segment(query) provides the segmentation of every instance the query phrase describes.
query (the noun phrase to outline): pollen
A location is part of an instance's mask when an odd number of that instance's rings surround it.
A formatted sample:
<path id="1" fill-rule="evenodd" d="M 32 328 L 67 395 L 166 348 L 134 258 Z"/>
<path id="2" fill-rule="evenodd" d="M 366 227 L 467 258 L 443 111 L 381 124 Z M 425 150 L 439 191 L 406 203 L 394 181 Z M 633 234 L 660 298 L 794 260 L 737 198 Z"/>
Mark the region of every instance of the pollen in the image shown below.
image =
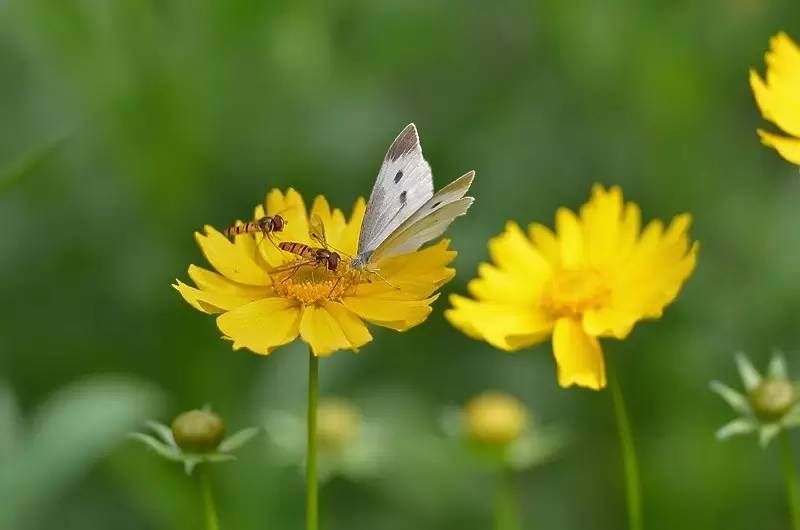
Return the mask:
<path id="1" fill-rule="evenodd" d="M 608 283 L 600 272 L 592 269 L 581 269 L 577 270 L 562 270 L 555 274 L 545 286 L 542 298 L 542 303 L 545 309 L 555 316 L 577 316 L 590 309 L 601 307 L 608 303 L 611 293 Z"/>
<path id="2" fill-rule="evenodd" d="M 340 300 L 344 295 L 352 292 L 356 284 L 356 277 L 353 271 L 343 267 L 341 271 L 332 271 L 322 270 L 308 266 L 302 266 L 296 271 L 289 271 L 273 272 L 271 276 L 275 292 L 280 297 L 293 299 L 304 305 L 309 305 L 325 300 Z"/>

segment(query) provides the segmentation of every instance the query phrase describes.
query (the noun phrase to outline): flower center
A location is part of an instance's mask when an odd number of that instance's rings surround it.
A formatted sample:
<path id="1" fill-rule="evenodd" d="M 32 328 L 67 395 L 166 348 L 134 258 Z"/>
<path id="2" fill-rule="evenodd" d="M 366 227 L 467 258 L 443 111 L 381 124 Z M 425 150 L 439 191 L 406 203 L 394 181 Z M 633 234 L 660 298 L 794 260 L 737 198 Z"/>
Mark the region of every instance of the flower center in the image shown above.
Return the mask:
<path id="1" fill-rule="evenodd" d="M 762 383 L 751 391 L 749 398 L 752 407 L 760 419 L 767 422 L 778 421 L 794 406 L 797 401 L 797 397 L 794 385 L 791 381 L 779 379 L 764 379 Z"/>
<path id="2" fill-rule="evenodd" d="M 545 286 L 542 298 L 542 303 L 545 308 L 556 316 L 577 316 L 589 309 L 600 307 L 608 302 L 611 292 L 604 277 L 597 271 L 592 269 L 580 269 L 576 270 L 562 270 L 557 272 Z"/>
<path id="3" fill-rule="evenodd" d="M 305 305 L 309 305 L 325 300 L 338 300 L 353 289 L 357 283 L 358 277 L 357 271 L 353 271 L 346 263 L 340 263 L 335 271 L 331 271 L 321 266 L 305 265 L 270 273 L 274 289 L 277 295 L 286 298 L 292 298 Z"/>

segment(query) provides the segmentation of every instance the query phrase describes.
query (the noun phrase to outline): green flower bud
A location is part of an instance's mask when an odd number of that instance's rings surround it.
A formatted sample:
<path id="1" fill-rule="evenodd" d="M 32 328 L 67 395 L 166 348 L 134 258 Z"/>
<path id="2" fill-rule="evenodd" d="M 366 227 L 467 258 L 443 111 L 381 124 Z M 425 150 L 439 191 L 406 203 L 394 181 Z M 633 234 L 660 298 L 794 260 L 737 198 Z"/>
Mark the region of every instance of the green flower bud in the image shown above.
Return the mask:
<path id="1" fill-rule="evenodd" d="M 341 450 L 353 441 L 358 434 L 361 427 L 361 416 L 359 410 L 347 400 L 336 398 L 325 398 L 319 402 L 317 424 L 317 438 L 321 447 L 336 450 Z"/>
<path id="2" fill-rule="evenodd" d="M 203 452 L 214 451 L 221 441 L 224 433 L 224 425 L 221 419 L 213 413 L 202 410 L 190 410 L 179 415 L 172 423 L 172 432 L 176 443 L 182 450 L 190 452 Z"/>
<path id="3" fill-rule="evenodd" d="M 785 379 L 764 379 L 760 384 L 751 391 L 748 397 L 751 405 L 754 411 L 760 420 L 769 423 L 778 421 L 794 406 L 797 401 L 797 396 L 794 384 L 790 381 Z"/>
<path id="4" fill-rule="evenodd" d="M 466 432 L 470 440 L 481 444 L 497 446 L 504 446 L 518 440 L 529 424 L 530 419 L 526 407 L 515 397 L 507 394 L 496 392 L 487 392 L 471 399 L 465 407 Z"/>

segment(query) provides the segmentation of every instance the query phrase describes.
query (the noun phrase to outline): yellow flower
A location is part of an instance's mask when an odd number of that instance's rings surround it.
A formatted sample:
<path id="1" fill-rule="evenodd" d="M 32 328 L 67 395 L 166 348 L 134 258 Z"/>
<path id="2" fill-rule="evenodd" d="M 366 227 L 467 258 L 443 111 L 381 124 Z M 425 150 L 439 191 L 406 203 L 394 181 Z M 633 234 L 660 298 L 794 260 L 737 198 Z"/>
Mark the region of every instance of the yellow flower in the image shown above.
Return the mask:
<path id="1" fill-rule="evenodd" d="M 789 36 L 782 32 L 771 38 L 770 49 L 765 55 L 767 66 L 766 80 L 762 79 L 755 70 L 750 69 L 750 83 L 757 103 L 764 118 L 774 123 L 791 136 L 784 136 L 758 130 L 762 143 L 777 150 L 782 157 L 791 162 L 800 165 L 800 49 Z"/>
<path id="2" fill-rule="evenodd" d="M 205 234 L 195 233 L 196 239 L 205 257 L 217 273 L 191 264 L 187 272 L 197 288 L 178 281 L 173 285 L 192 306 L 207 314 L 219 314 L 217 324 L 224 337 L 232 341 L 234 349 L 245 348 L 264 355 L 300 336 L 318 357 L 344 349 L 356 350 L 373 339 L 364 321 L 400 331 L 406 330 L 423 322 L 431 312 L 430 304 L 439 296 L 433 293 L 454 276 L 454 270 L 447 267 L 457 253 L 449 250 L 446 240 L 418 251 L 386 259 L 380 263 L 381 278 L 369 273 L 350 269 L 346 258 L 335 271 L 305 265 L 296 269 L 286 267 L 298 257 L 277 248 L 276 244 L 257 234 L 237 234 L 232 241 L 210 226 L 205 226 Z M 354 255 L 365 208 L 365 200 L 358 198 L 348 221 L 340 210 L 330 208 L 325 198 L 319 195 L 313 202 L 310 213 L 319 217 L 323 223 L 329 245 L 345 257 Z M 265 205 L 256 206 L 254 218 L 280 213 L 287 221 L 284 231 L 274 234 L 275 238 L 317 246 L 309 236 L 309 216 L 301 195 L 291 188 L 285 193 L 274 189 L 267 194 Z"/>
<path id="3" fill-rule="evenodd" d="M 677 216 L 666 229 L 657 219 L 641 230 L 641 211 L 635 203 L 624 203 L 622 192 L 617 186 L 607 190 L 598 185 L 593 188 L 592 199 L 581 208 L 579 216 L 564 207 L 556 214 L 556 233 L 539 224 L 532 224 L 526 235 L 516 223 L 509 222 L 504 233 L 490 240 L 488 245 L 493 264 L 482 263 L 479 267 L 479 276 L 467 285 L 474 299 L 452 295 L 452 307 L 444 315 L 456 327 L 471 337 L 484 340 L 500 349 L 511 351 L 539 344 L 551 336 L 560 385 L 566 387 L 574 384 L 596 390 L 606 386 L 605 365 L 598 337 L 625 338 L 640 319 L 660 317 L 665 306 L 675 299 L 683 283 L 694 269 L 698 244 L 690 244 L 687 232 L 691 221 L 688 214 Z"/>

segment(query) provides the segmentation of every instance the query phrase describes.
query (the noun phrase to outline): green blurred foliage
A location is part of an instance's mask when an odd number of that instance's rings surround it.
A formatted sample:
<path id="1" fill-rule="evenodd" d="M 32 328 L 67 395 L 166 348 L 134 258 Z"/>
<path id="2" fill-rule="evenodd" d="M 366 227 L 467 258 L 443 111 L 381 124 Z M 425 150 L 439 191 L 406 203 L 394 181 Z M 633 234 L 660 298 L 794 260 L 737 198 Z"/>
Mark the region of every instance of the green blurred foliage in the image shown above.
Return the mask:
<path id="1" fill-rule="evenodd" d="M 0 322 L 0 374 L 15 387 L 24 414 L 54 389 L 78 377 L 113 371 L 151 380 L 169 393 L 170 414 L 211 402 L 233 429 L 252 425 L 270 408 L 301 409 L 305 390 L 305 350 L 295 343 L 265 358 L 230 350 L 209 318 L 190 309 L 168 285 L 192 263 L 203 264 L 191 234 L 207 223 L 220 227 L 248 215 L 269 188 L 294 186 L 310 199 L 319 192 L 346 209 L 370 188 L 387 144 L 406 123 L 415 121 L 439 186 L 474 167 L 476 205 L 451 228 L 459 274 L 444 292 L 461 291 L 486 253 L 485 242 L 509 220 L 551 222 L 557 206 L 579 207 L 593 183 L 620 184 L 649 217 L 667 218 L 685 210 L 695 214 L 693 233 L 703 244 L 698 270 L 660 322 L 641 324 L 627 342 L 606 342 L 607 353 L 617 356 L 641 453 L 648 528 L 785 529 L 787 520 L 776 455 L 745 439 L 718 444 L 712 433 L 730 414 L 706 386 L 710 378 L 735 381 L 731 352 L 744 348 L 758 364 L 778 345 L 799 374 L 800 236 L 796 223 L 800 184 L 797 171 L 759 144 L 754 129 L 762 124 L 747 85 L 747 67 L 762 68 L 769 37 L 782 28 L 800 40 L 800 3 L 786 0 L 632 1 L 353 1 L 336 3 L 244 0 L 4 0 L 0 10 L 0 167 L 27 169 L 0 197 L 2 318 Z M 389 421 L 413 404 L 416 417 L 396 457 L 403 465 L 365 483 L 334 479 L 321 492 L 327 528 L 400 528 L 483 529 L 489 525 L 492 481 L 436 449 L 437 420 L 442 409 L 489 387 L 515 393 L 531 406 L 537 419 L 569 424 L 575 441 L 559 460 L 519 477 L 524 517 L 531 527 L 619 529 L 624 517 L 620 464 L 608 393 L 558 389 L 549 345 L 509 356 L 466 338 L 445 324 L 442 297 L 428 323 L 402 335 L 375 329 L 376 340 L 357 355 L 343 352 L 321 362 L 322 392 L 381 401 L 374 413 Z M 200 525 L 199 497 L 193 480 L 130 441 L 89 471 L 38 514 L 38 528 L 197 529 Z M 252 443 L 236 462 L 214 469 L 223 525 L 239 530 L 300 527 L 303 482 L 297 472 L 278 469 L 266 444 Z M 47 151 L 44 163 L 24 163 Z"/>

